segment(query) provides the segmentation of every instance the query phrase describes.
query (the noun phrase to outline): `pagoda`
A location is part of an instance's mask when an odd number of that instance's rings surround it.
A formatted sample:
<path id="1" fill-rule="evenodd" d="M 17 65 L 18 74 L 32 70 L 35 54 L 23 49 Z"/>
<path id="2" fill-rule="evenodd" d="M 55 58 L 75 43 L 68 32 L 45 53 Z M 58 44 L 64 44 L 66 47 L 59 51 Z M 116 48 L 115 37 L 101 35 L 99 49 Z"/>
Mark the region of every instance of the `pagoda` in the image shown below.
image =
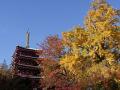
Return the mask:
<path id="1" fill-rule="evenodd" d="M 39 57 L 42 52 L 42 50 L 34 49 L 29 48 L 29 32 L 27 32 L 27 38 L 26 47 L 16 46 L 15 52 L 14 53 L 12 57 L 13 57 L 13 63 L 12 63 L 14 71 L 14 75 L 17 76 L 22 77 L 20 78 L 25 78 L 30 79 L 33 85 L 33 87 L 37 87 L 37 83 L 38 83 L 41 77 L 40 76 L 41 69 L 39 68 L 40 62 L 40 61 L 44 60 L 43 59 Z M 36 88 L 35 90 L 37 90 Z"/>
<path id="2" fill-rule="evenodd" d="M 13 57 L 13 64 L 14 70 L 14 74 L 22 77 L 31 78 L 41 78 L 39 77 L 40 71 L 39 64 L 37 62 L 43 59 L 39 58 L 39 54 L 43 52 L 41 50 L 37 50 L 25 48 L 24 47 L 16 46 L 16 49 L 12 57 Z"/>

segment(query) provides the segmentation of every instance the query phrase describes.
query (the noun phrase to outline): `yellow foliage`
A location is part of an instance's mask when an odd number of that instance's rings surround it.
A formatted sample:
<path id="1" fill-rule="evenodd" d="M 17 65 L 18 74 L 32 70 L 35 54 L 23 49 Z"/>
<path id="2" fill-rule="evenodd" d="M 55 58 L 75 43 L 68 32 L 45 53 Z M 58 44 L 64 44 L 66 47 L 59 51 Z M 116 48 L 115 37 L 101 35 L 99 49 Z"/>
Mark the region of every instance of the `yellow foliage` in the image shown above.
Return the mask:
<path id="1" fill-rule="evenodd" d="M 116 12 L 113 7 L 109 7 L 111 6 L 103 0 L 101 2 L 100 0 L 95 2 L 94 2 L 92 6 L 92 10 L 89 10 L 84 22 L 85 26 L 83 27 L 76 27 L 72 29 L 74 30 L 70 30 L 67 32 L 63 32 L 63 38 L 65 47 L 68 49 L 68 52 L 60 61 L 61 66 L 65 68 L 67 70 L 73 75 L 75 75 L 78 80 L 79 81 L 80 81 L 83 75 L 83 74 L 87 76 L 86 77 L 92 74 L 93 73 L 97 73 L 104 76 L 106 79 L 110 77 L 111 77 L 108 72 L 107 74 L 108 69 L 111 73 L 116 69 L 117 65 L 118 65 L 117 60 L 120 55 L 119 51 L 120 49 L 120 26 L 116 23 L 118 23 L 118 20 Z"/>

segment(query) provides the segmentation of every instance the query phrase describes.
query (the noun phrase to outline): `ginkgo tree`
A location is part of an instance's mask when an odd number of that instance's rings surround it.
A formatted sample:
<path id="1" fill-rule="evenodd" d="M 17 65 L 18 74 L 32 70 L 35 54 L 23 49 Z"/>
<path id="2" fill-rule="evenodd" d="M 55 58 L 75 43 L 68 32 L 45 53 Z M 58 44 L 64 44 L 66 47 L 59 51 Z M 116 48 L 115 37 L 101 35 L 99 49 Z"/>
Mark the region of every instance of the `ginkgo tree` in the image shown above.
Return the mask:
<path id="1" fill-rule="evenodd" d="M 116 77 L 117 74 L 115 73 L 119 72 L 120 68 L 118 67 L 120 66 L 119 62 L 120 58 L 120 34 L 119 15 L 120 14 L 119 12 L 120 10 L 117 10 L 111 6 L 104 0 L 97 0 L 93 1 L 91 6 L 91 10 L 88 11 L 88 16 L 85 17 L 84 26 L 82 27 L 79 26 L 74 28 L 73 30 L 69 30 L 68 32 L 63 32 L 63 38 L 65 47 L 68 52 L 60 61 L 61 67 L 64 68 L 70 72 L 76 80 L 78 80 L 79 83 L 82 82 L 82 84 L 90 85 L 94 85 L 99 83 L 105 80 L 111 79 L 111 78 L 115 80 L 116 82 L 120 82 L 120 78 Z M 86 80 L 88 81 L 86 84 Z"/>

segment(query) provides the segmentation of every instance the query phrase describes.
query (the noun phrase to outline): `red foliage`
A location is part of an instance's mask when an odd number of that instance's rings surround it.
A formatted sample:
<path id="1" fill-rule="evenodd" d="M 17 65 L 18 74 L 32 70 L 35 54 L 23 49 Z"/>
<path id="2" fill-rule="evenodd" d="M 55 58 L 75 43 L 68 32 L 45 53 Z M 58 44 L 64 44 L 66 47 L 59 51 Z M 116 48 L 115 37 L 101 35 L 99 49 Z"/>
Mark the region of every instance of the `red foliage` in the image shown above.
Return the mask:
<path id="1" fill-rule="evenodd" d="M 64 54 L 65 53 L 64 50 L 63 42 L 61 41 L 64 41 L 57 36 L 59 35 L 54 35 L 56 36 L 50 36 L 46 37 L 46 38 L 43 43 L 39 44 L 38 44 L 42 50 L 43 51 L 41 55 L 42 59 L 43 58 L 45 59 L 39 63 L 42 63 L 40 64 L 40 68 L 42 68 L 43 72 L 41 74 L 42 78 L 43 77 L 40 82 L 42 84 L 39 86 L 44 87 L 50 88 L 55 87 L 62 87 L 66 85 L 68 82 L 69 84 L 67 76 L 64 74 L 63 73 L 62 69 L 61 71 L 60 69 L 59 60 Z"/>
<path id="2" fill-rule="evenodd" d="M 64 73 L 60 70 L 59 65 L 56 61 L 52 60 L 48 60 L 48 64 L 45 59 L 45 62 L 42 63 L 41 68 L 43 68 L 43 72 L 41 74 L 43 77 L 43 79 L 41 79 L 42 84 L 41 82 L 41 87 L 45 87 L 49 88 L 56 87 L 61 87 L 67 84 L 68 83 L 69 83 L 67 76 L 63 74 Z"/>
<path id="3" fill-rule="evenodd" d="M 106 89 L 107 88 L 109 87 L 109 83 L 107 82 L 106 81 L 104 85 Z"/>
<path id="4" fill-rule="evenodd" d="M 53 36 L 49 35 L 51 36 L 47 36 L 43 43 L 38 43 L 38 44 L 43 51 L 42 56 L 48 60 L 48 59 L 57 60 L 62 56 L 63 56 L 65 52 L 64 51 L 63 40 L 58 37 L 58 35 Z"/>

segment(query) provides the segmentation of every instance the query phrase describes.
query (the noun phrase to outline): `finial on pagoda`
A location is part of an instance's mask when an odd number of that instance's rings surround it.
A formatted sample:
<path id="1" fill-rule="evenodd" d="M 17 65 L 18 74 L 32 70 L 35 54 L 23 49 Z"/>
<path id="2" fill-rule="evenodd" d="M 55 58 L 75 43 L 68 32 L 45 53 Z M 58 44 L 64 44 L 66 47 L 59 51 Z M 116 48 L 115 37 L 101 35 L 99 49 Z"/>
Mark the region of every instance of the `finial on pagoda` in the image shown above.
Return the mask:
<path id="1" fill-rule="evenodd" d="M 28 27 L 27 35 L 26 44 L 26 48 L 29 48 L 29 40 L 30 34 L 29 29 Z"/>

